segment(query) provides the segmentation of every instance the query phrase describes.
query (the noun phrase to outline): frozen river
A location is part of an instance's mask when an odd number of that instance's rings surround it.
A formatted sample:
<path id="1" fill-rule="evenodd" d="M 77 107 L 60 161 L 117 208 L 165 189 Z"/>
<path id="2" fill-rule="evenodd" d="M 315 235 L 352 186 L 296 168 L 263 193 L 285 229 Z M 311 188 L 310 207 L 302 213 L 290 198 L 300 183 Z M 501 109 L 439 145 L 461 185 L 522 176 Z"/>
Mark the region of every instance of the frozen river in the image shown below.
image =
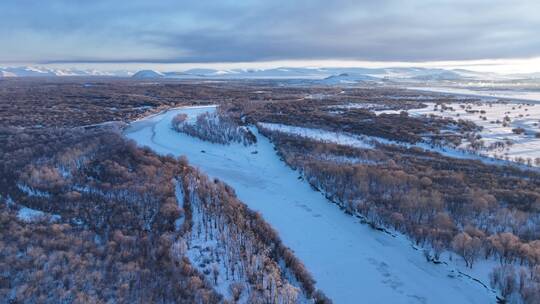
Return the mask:
<path id="1" fill-rule="evenodd" d="M 162 154 L 185 155 L 191 164 L 199 168 L 210 176 L 224 181 L 234 188 L 239 198 L 251 208 L 260 212 L 263 216 L 279 233 L 285 245 L 291 248 L 305 264 L 317 282 L 317 286 L 337 303 L 495 303 L 494 294 L 473 280 L 456 274 L 452 266 L 428 264 L 421 252 L 412 248 L 409 241 L 402 237 L 394 237 L 371 229 L 366 225 L 360 224 L 357 218 L 347 215 L 318 192 L 313 189 L 278 158 L 271 143 L 259 133 L 257 145 L 246 147 L 236 144 L 226 146 L 209 143 L 174 131 L 171 127 L 171 120 L 177 113 L 186 113 L 191 119 L 205 111 L 214 111 L 213 107 L 175 109 L 134 122 L 125 131 L 125 136 L 136 141 L 140 146 L 147 146 Z"/>

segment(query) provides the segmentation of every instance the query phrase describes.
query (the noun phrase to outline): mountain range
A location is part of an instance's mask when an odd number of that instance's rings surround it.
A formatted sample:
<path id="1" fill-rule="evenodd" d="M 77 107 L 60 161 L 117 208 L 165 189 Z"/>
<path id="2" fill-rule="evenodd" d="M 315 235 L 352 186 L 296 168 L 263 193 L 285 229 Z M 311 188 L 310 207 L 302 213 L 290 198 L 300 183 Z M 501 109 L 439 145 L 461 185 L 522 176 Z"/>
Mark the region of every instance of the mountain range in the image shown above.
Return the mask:
<path id="1" fill-rule="evenodd" d="M 50 77 L 73 76 L 107 76 L 128 77 L 133 74 L 126 71 L 120 71 L 106 72 L 93 69 L 61 69 L 44 67 L 30 66 L 22 66 L 20 67 L 0 67 L 0 78 L 5 77 Z"/>
<path id="2" fill-rule="evenodd" d="M 141 70 L 135 73 L 128 71 L 107 71 L 76 69 L 59 69 L 46 67 L 24 66 L 22 67 L 0 67 L 0 78 L 15 77 L 50 77 L 73 76 L 98 76 L 121 77 L 131 77 L 135 79 L 264 79 L 296 79 L 313 80 L 323 84 L 333 85 L 338 84 L 351 84 L 365 82 L 396 81 L 413 81 L 424 82 L 476 80 L 500 80 L 523 79 L 537 79 L 540 73 L 505 75 L 491 73 L 479 72 L 463 69 L 420 68 L 416 67 L 381 68 L 296 68 L 285 67 L 264 69 L 221 69 L 198 68 L 181 71 L 162 72 L 154 70 Z"/>

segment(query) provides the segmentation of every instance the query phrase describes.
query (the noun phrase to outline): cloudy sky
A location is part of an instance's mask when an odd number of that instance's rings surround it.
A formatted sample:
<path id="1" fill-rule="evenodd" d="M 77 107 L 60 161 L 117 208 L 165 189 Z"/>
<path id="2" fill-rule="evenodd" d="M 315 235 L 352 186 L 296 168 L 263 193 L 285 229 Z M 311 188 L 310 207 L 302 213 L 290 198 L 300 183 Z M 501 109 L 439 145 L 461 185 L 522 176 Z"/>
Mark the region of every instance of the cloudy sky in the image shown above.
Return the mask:
<path id="1" fill-rule="evenodd" d="M 193 64 L 208 63 L 213 64 L 286 62 L 317 63 L 378 62 L 382 64 L 447 62 L 472 63 L 489 66 L 495 62 L 521 62 L 530 67 L 529 60 L 538 68 L 540 53 L 540 1 L 536 0 L 374 0 L 370 1 L 352 0 L 215 0 L 112 1 L 108 0 L 79 1 L 75 0 L 1 0 L 0 5 L 0 59 L 1 63 L 110 64 Z"/>

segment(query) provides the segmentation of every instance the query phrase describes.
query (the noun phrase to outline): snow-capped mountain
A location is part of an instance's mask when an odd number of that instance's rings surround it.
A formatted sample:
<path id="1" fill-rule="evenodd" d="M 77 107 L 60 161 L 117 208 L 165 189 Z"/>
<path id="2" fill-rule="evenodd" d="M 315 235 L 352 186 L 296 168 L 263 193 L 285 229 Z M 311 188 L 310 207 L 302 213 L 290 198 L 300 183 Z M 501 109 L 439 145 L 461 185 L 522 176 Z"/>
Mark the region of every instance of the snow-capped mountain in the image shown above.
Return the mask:
<path id="1" fill-rule="evenodd" d="M 57 76 L 57 75 L 53 70 L 49 69 L 34 67 L 8 67 L 4 68 L 0 68 L 1 73 L 10 75 L 7 77 L 19 77 L 50 76 Z"/>
<path id="2" fill-rule="evenodd" d="M 11 72 L 7 71 L 1 71 L 0 69 L 0 78 L 15 77 L 17 77 L 17 75 Z"/>
<path id="3" fill-rule="evenodd" d="M 166 76 L 162 73 L 154 70 L 142 70 L 140 71 L 139 71 L 132 76 L 132 78 L 139 79 L 145 79 L 162 78 Z"/>
<path id="4" fill-rule="evenodd" d="M 329 76 L 320 81 L 321 84 L 330 85 L 347 85 L 356 84 L 364 82 L 380 81 L 380 78 L 378 78 L 361 74 L 357 74 L 341 73 L 342 74 Z"/>
<path id="5" fill-rule="evenodd" d="M 397 81 L 447 81 L 468 80 L 494 78 L 494 73 L 483 73 L 465 70 L 453 70 L 433 68 L 417 68 L 413 67 L 399 68 L 295 68 L 279 67 L 281 68 L 261 69 L 228 69 L 222 70 L 203 68 L 192 69 L 181 72 L 163 72 L 152 76 L 156 78 L 208 78 L 231 79 L 303 79 L 326 80 L 330 85 L 332 82 L 341 83 L 364 81 L 392 80 Z"/>
<path id="6" fill-rule="evenodd" d="M 362 68 L 358 67 L 326 68 L 283 67 L 264 69 L 223 69 L 195 68 L 183 71 L 168 71 L 142 70 L 135 73 L 124 70 L 106 72 L 93 69 L 65 69 L 37 66 L 22 66 L 18 67 L 0 67 L 0 78 L 15 77 L 50 77 L 73 76 L 98 76 L 121 77 L 132 77 L 136 79 L 156 79 L 160 78 L 171 79 L 284 79 L 313 80 L 319 83 L 330 85 L 334 84 L 339 85 L 375 81 L 414 82 L 432 82 L 488 80 L 537 79 L 540 74 L 536 73 L 526 74 L 504 75 L 493 73 L 479 72 L 461 69 L 420 68 L 416 67 L 381 68 Z"/>
<path id="7" fill-rule="evenodd" d="M 48 77 L 71 76 L 113 76 L 126 77 L 132 75 L 126 71 L 105 72 L 93 69 L 60 69 L 44 67 L 26 66 L 20 67 L 0 67 L 0 77 Z"/>

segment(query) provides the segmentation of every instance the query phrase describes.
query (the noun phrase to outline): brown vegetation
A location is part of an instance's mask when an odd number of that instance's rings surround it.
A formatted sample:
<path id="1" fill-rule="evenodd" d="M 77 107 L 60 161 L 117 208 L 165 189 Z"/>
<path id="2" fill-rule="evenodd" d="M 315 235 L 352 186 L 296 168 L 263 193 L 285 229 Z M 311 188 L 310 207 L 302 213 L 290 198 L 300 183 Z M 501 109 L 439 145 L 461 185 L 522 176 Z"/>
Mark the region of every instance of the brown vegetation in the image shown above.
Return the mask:
<path id="1" fill-rule="evenodd" d="M 252 211 L 236 198 L 234 190 L 218 180 L 211 181 L 197 170 L 189 167 L 188 172 L 183 178 L 185 206 L 189 206 L 190 217 L 186 224 L 191 226 L 190 233 L 186 240 L 188 248 L 192 247 L 195 240 L 204 239 L 205 243 L 214 241 L 218 245 L 197 248 L 199 253 L 207 251 L 209 257 L 207 263 L 215 263 L 211 274 L 214 278 L 221 274 L 216 269 L 216 263 L 224 265 L 226 279 L 238 280 L 230 286 L 234 298 L 243 292 L 247 293 L 248 303 L 295 303 L 301 298 L 312 298 L 318 303 L 327 303 L 331 302 L 321 292 L 315 290 L 314 280 L 304 266 L 294 255 L 291 251 L 282 244 L 277 232 L 266 223 L 260 214 Z M 289 280 L 291 276 L 300 283 L 299 287 Z M 282 261 L 285 266 L 280 266 Z"/>
<path id="2" fill-rule="evenodd" d="M 97 82 L 50 80 L 41 82 L 20 80 L 20 82 L 2 81 L 0 85 L 0 274 L 0 303 L 22 302 L 61 303 L 214 303 L 238 300 L 241 296 L 250 295 L 254 303 L 270 299 L 279 299 L 283 303 L 294 303 L 298 297 L 311 298 L 315 301 L 329 302 L 321 292 L 315 290 L 313 280 L 305 268 L 281 242 L 278 236 L 259 215 L 251 211 L 235 197 L 233 191 L 223 183 L 211 181 L 182 161 L 167 156 L 159 156 L 124 139 L 114 124 L 86 126 L 111 120 L 128 121 L 146 112 L 203 99 L 208 103 L 226 99 L 243 98 L 247 88 L 226 87 L 183 83 Z M 239 239 L 221 239 L 226 254 L 220 257 L 229 262 L 229 275 L 237 277 L 244 271 L 246 279 L 243 284 L 231 284 L 229 294 L 219 294 L 213 289 L 220 270 L 213 269 L 208 273 L 199 271 L 199 265 L 193 265 L 186 253 L 189 249 L 185 246 L 198 232 L 190 230 L 197 224 L 210 224 L 228 228 L 226 236 Z M 192 200 L 185 200 L 179 206 L 175 186 L 179 181 L 186 192 L 200 198 L 204 220 L 192 218 Z M 44 212 L 46 216 L 28 219 L 19 215 L 19 209 L 27 207 Z M 283 97 L 303 91 L 283 89 Z M 188 176 L 197 178 L 197 184 L 183 184 L 191 180 Z M 243 267 L 233 262 L 244 261 Z M 250 261 L 264 261 L 252 265 Z"/>
<path id="3" fill-rule="evenodd" d="M 179 263 L 178 258 L 170 254 L 170 245 L 183 233 L 175 230 L 174 223 L 184 212 L 177 204 L 171 179 L 182 172 L 174 159 L 158 156 L 123 140 L 118 134 L 103 131 L 65 132 L 57 134 L 12 134 L 5 143 L 2 158 L 2 177 L 11 177 L 2 181 L 2 200 L 0 204 L 1 245 L 0 272 L 0 297 L 6 301 L 55 303 L 59 302 L 102 303 L 113 301 L 121 303 L 144 302 L 194 302 L 217 303 L 220 297 L 196 270 L 187 263 Z M 23 205 L 61 217 L 54 222 L 47 219 L 26 220 L 15 215 Z M 24 153 L 31 142 L 34 150 Z M 40 144 L 39 137 L 47 138 L 46 142 Z"/>
<path id="4" fill-rule="evenodd" d="M 377 144 L 375 149 L 359 149 L 314 141 L 296 136 L 259 129 L 272 140 L 283 160 L 293 168 L 299 170 L 304 178 L 316 189 L 321 191 L 346 212 L 360 216 L 373 227 L 384 231 L 391 228 L 406 234 L 418 245 L 424 247 L 428 260 L 437 262 L 442 252 L 449 250 L 462 257 L 467 266 L 472 267 L 478 259 L 498 259 L 504 270 L 505 275 L 499 275 L 500 269 L 494 269 L 492 283 L 495 288 L 504 288 L 503 277 L 510 281 L 508 273 L 516 274 L 512 278 L 516 283 L 501 291 L 502 296 L 517 297 L 531 303 L 540 296 L 540 277 L 536 274 L 540 261 L 540 191 L 540 174 L 511 167 L 487 165 L 479 161 L 451 158 L 416 148 Z M 254 123 L 259 122 L 270 122 L 382 137 L 407 142 L 425 141 L 426 134 L 442 134 L 442 130 L 452 124 L 465 139 L 476 127 L 463 122 L 440 120 L 433 117 L 415 118 L 404 115 L 376 115 L 365 109 L 350 109 L 338 115 L 327 114 L 323 109 L 330 102 L 322 100 L 317 102 L 268 102 L 225 105 L 232 117 Z M 510 265 L 515 271 L 508 272 Z"/>
<path id="5" fill-rule="evenodd" d="M 428 259 L 437 261 L 443 250 L 452 250 L 463 258 L 467 266 L 471 267 L 480 258 L 498 257 L 502 266 L 518 264 L 529 269 L 525 278 L 527 293 L 540 292 L 540 281 L 534 273 L 540 262 L 540 224 L 538 214 L 540 210 L 540 176 L 536 173 L 521 171 L 517 169 L 489 166 L 476 161 L 452 159 L 435 154 L 412 149 L 379 146 L 377 150 L 364 150 L 310 141 L 305 139 L 275 132 L 264 131 L 276 145 L 281 156 L 290 166 L 301 171 L 302 175 L 317 189 L 323 191 L 328 198 L 338 204 L 348 213 L 361 215 L 374 227 L 381 229 L 389 227 L 405 233 L 411 237 L 416 244 L 428 249 Z M 351 161 L 341 162 L 345 158 Z M 512 292 L 521 292 L 513 288 Z"/>
<path id="6" fill-rule="evenodd" d="M 228 103 L 222 105 L 223 111 L 238 121 L 244 121 L 248 123 L 264 122 L 285 124 L 311 128 L 319 128 L 331 131 L 372 136 L 409 143 L 425 142 L 435 145 L 450 144 L 454 146 L 458 146 L 468 133 L 475 131 L 478 127 L 473 123 L 461 120 L 457 121 L 449 118 L 421 117 L 413 117 L 404 112 L 397 114 L 383 114 L 377 115 L 368 109 L 361 109 L 352 108 L 338 115 L 331 113 L 328 106 L 334 104 L 327 101 L 298 100 L 286 102 Z M 426 106 L 417 101 L 416 107 Z"/>

